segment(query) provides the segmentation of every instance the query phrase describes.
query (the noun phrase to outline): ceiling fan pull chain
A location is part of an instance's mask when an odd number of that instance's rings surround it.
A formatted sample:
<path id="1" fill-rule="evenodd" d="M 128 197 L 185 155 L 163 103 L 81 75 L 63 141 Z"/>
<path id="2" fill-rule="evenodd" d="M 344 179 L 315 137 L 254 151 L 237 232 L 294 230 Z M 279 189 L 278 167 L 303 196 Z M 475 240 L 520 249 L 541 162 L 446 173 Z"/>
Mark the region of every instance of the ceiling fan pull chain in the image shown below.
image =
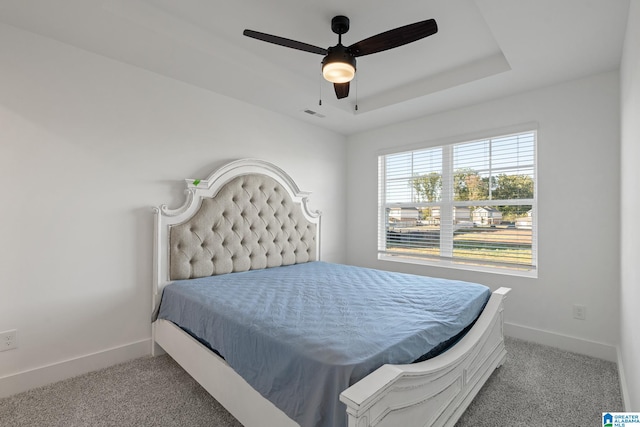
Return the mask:
<path id="1" fill-rule="evenodd" d="M 355 80 L 355 93 L 355 111 L 358 111 L 358 78 L 356 75 Z"/>
<path id="2" fill-rule="evenodd" d="M 322 106 L 322 78 L 319 78 L 319 106 Z M 320 75 L 321 77 L 321 74 Z"/>

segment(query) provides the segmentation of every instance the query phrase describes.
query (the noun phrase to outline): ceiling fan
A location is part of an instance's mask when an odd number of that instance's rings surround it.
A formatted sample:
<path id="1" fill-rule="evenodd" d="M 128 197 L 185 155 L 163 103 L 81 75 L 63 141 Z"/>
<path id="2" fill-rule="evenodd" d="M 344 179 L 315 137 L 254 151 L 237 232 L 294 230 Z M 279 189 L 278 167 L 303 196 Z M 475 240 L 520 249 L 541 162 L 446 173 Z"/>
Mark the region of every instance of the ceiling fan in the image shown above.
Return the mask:
<path id="1" fill-rule="evenodd" d="M 242 32 L 246 36 L 267 42 L 324 56 L 322 63 L 322 70 L 324 78 L 334 84 L 334 89 L 338 99 L 348 97 L 350 82 L 356 73 L 356 58 L 398 47 L 421 39 L 434 34 L 438 31 L 437 25 L 434 19 L 418 22 L 393 29 L 362 40 L 347 47 L 342 44 L 342 37 L 349 29 L 349 18 L 341 15 L 331 19 L 331 30 L 338 35 L 338 44 L 326 49 L 301 42 L 277 36 L 246 29 Z"/>

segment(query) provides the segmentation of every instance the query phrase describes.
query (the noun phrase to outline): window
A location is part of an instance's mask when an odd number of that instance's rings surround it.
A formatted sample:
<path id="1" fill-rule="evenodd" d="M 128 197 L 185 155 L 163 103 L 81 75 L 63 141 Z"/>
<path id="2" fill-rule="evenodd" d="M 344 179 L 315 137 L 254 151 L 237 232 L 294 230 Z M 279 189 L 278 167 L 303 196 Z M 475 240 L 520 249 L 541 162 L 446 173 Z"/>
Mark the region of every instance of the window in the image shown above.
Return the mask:
<path id="1" fill-rule="evenodd" d="M 536 273 L 536 238 L 537 232 L 535 171 L 536 131 L 520 133 L 467 142 L 379 156 L 379 258 L 478 269 L 486 269 L 524 274 Z"/>

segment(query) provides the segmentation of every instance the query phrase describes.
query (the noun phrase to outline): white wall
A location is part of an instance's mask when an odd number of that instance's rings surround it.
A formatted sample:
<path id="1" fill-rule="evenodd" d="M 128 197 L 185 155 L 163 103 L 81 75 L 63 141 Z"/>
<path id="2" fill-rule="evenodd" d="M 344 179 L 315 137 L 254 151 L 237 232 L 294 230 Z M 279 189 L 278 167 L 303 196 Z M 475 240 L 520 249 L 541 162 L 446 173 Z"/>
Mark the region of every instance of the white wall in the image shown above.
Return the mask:
<path id="1" fill-rule="evenodd" d="M 639 332 L 640 320 L 638 314 L 640 307 L 640 172 L 639 164 L 640 160 L 640 3 L 631 1 L 621 71 L 621 191 L 624 196 L 621 202 L 621 276 L 621 303 L 620 312 L 621 334 L 621 355 L 619 364 L 622 368 L 622 377 L 626 398 L 626 411 L 640 411 L 640 336 Z"/>
<path id="2" fill-rule="evenodd" d="M 524 338 L 608 359 L 615 360 L 615 347 L 618 342 L 619 274 L 619 228 L 618 224 L 620 147 L 619 116 L 619 80 L 617 71 L 607 73 L 382 128 L 350 137 L 348 141 L 348 192 L 349 196 L 348 262 L 357 265 L 480 282 L 495 288 L 505 286 L 511 287 L 506 310 L 507 333 Z M 377 260 L 376 210 L 377 198 L 377 156 L 380 151 L 423 143 L 435 145 L 444 141 L 453 142 L 468 135 L 494 129 L 498 130 L 530 122 L 538 122 L 538 163 L 539 275 L 537 279 L 405 264 Z M 585 321 L 572 318 L 572 305 L 577 303 L 587 306 Z"/>
<path id="3" fill-rule="evenodd" d="M 205 178 L 214 168 L 237 158 L 252 157 L 271 161 L 289 173 L 303 191 L 311 191 L 310 208 L 323 210 L 323 259 L 341 262 L 345 259 L 346 146 L 343 136 L 133 67 L 0 24 L 0 227 L 0 331 L 18 329 L 19 349 L 0 353 L 0 396 L 149 352 L 151 289 L 152 207 L 166 202 L 175 207 L 183 203 L 184 178 Z"/>

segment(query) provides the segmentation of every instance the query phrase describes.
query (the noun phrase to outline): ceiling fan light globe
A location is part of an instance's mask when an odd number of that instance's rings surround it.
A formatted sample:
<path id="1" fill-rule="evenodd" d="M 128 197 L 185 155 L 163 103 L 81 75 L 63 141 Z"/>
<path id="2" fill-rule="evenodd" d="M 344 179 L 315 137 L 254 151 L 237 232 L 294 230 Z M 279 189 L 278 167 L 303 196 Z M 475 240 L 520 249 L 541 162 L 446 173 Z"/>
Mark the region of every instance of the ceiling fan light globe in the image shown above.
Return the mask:
<path id="1" fill-rule="evenodd" d="M 355 74 L 355 67 L 349 63 L 341 62 L 331 62 L 324 65 L 322 69 L 323 77 L 330 82 L 335 83 L 345 83 L 350 81 L 354 78 Z"/>

